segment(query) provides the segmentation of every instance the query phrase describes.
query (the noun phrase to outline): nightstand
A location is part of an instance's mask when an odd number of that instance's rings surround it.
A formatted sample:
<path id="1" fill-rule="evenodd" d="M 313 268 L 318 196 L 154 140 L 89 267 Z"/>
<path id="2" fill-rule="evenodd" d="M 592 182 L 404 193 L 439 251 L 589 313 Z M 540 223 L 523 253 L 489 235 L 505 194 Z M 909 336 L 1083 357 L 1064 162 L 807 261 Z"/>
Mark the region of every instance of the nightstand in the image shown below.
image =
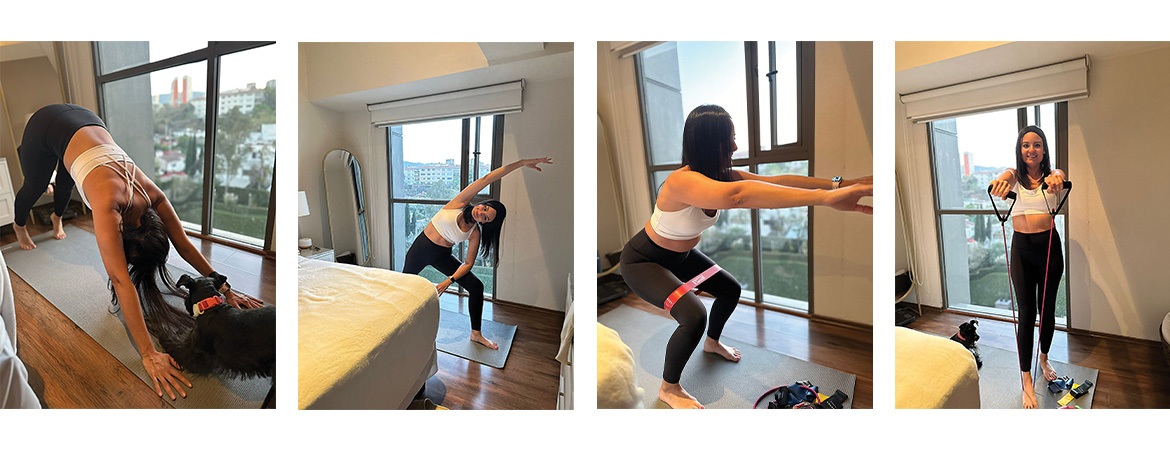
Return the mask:
<path id="1" fill-rule="evenodd" d="M 299 249 L 299 255 L 306 258 L 331 262 L 334 262 L 334 250 L 330 248 L 323 248 L 314 246 L 306 249 Z"/>

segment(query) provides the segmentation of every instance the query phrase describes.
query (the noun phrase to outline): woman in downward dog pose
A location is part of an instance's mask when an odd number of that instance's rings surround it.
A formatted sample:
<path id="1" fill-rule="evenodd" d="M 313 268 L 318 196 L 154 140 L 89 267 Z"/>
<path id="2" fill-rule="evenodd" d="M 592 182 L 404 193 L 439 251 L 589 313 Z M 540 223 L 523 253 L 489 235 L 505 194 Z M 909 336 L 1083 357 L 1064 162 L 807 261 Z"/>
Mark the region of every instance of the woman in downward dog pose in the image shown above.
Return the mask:
<path id="1" fill-rule="evenodd" d="M 517 161 L 495 170 L 469 185 L 439 211 L 416 238 L 405 256 L 403 273 L 419 274 L 428 264 L 449 277 L 435 286 L 440 295 L 454 282 L 468 291 L 471 326 L 470 339 L 491 349 L 498 349 L 497 344 L 483 336 L 481 331 L 484 285 L 471 271 L 477 251 L 487 258 L 498 244 L 507 211 L 503 204 L 495 199 L 471 205 L 474 196 L 492 183 L 521 167 L 529 167 L 541 172 L 540 164 L 552 164 L 551 158 L 543 157 Z M 462 241 L 468 241 L 467 253 L 462 264 L 452 255 L 451 248 Z"/>
<path id="2" fill-rule="evenodd" d="M 55 208 L 52 219 L 56 239 L 66 238 L 60 223 L 75 182 L 82 199 L 92 211 L 95 234 L 103 264 L 109 277 L 114 304 L 120 306 L 126 326 L 142 358 L 142 362 L 160 398 L 164 390 L 175 400 L 174 390 L 185 397 L 183 386 L 192 386 L 179 372 L 179 366 L 168 354 L 157 351 L 147 333 L 158 336 L 178 334 L 194 325 L 190 315 L 166 303 L 156 281 L 159 277 L 171 291 L 177 290 L 165 265 L 172 241 L 180 256 L 204 276 L 214 273 L 213 268 L 188 238 L 176 213 L 164 194 L 133 162 L 115 142 L 99 117 L 83 107 L 67 104 L 45 106 L 32 115 L 26 127 L 18 151 L 25 182 L 15 197 L 15 232 L 22 248 L 28 250 L 36 247 L 24 226 L 30 209 L 47 187 L 56 169 Z M 220 288 L 229 303 L 235 306 L 258 307 L 260 303 L 235 295 L 226 281 Z"/>
<path id="3" fill-rule="evenodd" d="M 1010 275 L 1019 307 L 1017 340 L 1019 361 L 1023 386 L 1023 406 L 1029 409 L 1037 407 L 1031 370 L 1034 318 L 1041 313 L 1038 362 L 1047 380 L 1055 380 L 1058 376 L 1047 358 L 1054 332 L 1056 295 L 1064 269 L 1062 247 L 1059 234 L 1051 231 L 1054 223 L 1048 208 L 1055 208 L 1065 180 L 1063 171 L 1052 169 L 1045 135 L 1039 127 L 1029 125 L 1019 133 L 1015 150 L 1017 168 L 1006 170 L 990 184 L 992 195 L 1005 200 L 1009 192 L 1016 192 L 1017 200 L 1011 214 L 1014 233 L 1011 240 Z M 1048 185 L 1047 190 L 1041 189 L 1042 182 Z"/>
<path id="4" fill-rule="evenodd" d="M 676 409 L 702 408 L 701 404 L 680 386 L 680 377 L 688 358 L 702 339 L 704 351 L 717 354 L 731 361 L 740 360 L 740 351 L 719 342 L 721 332 L 739 300 L 741 288 L 739 282 L 696 248 L 705 229 L 715 224 L 722 209 L 769 209 L 821 205 L 840 210 L 872 214 L 872 207 L 857 204 L 861 198 L 873 195 L 872 176 L 851 180 L 828 180 L 794 175 L 764 176 L 732 169 L 732 155 L 737 149 L 731 117 L 722 107 L 703 104 L 690 113 L 683 127 L 682 167 L 670 174 L 660 189 L 652 216 L 644 229 L 627 243 L 621 255 L 621 270 L 626 282 L 639 297 L 656 306 L 664 308 L 679 324 L 668 342 L 659 399 Z M 715 297 L 708 322 L 706 308 L 692 291 L 696 288 Z"/>

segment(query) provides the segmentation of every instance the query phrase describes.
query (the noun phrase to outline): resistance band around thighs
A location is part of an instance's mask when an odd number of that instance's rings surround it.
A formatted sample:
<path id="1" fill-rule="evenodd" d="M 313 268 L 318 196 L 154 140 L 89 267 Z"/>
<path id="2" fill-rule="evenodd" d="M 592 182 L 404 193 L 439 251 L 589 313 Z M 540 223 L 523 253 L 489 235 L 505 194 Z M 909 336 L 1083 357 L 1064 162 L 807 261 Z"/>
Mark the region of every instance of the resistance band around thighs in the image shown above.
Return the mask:
<path id="1" fill-rule="evenodd" d="M 664 309 L 669 312 L 677 301 L 685 294 L 693 290 L 699 285 L 722 270 L 717 264 L 715 264 L 690 280 L 681 285 L 668 296 L 664 303 Z"/>

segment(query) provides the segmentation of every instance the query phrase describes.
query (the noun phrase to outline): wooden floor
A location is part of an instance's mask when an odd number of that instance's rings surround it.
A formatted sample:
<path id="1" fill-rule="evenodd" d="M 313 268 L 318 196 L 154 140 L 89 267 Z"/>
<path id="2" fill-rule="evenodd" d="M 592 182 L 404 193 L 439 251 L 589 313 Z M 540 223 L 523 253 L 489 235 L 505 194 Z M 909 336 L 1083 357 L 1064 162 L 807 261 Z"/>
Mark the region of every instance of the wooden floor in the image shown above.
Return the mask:
<path id="1" fill-rule="evenodd" d="M 1068 333 L 1057 330 L 1054 336 L 1049 355 L 1051 359 L 1100 370 L 1093 400 L 1093 408 L 1170 408 L 1170 367 L 1159 343 L 1115 338 L 1107 338 Z M 923 316 L 906 327 L 932 334 L 949 337 L 955 333 L 959 324 L 970 321 L 973 317 L 952 312 L 923 308 Z M 1015 336 L 1011 322 L 992 319 L 979 319 L 978 332 L 980 336 L 978 346 L 989 346 L 1016 352 Z"/>
<path id="2" fill-rule="evenodd" d="M 560 363 L 556 359 L 560 343 L 560 328 L 564 324 L 565 313 L 540 309 L 535 307 L 499 302 L 483 302 L 483 319 L 517 326 L 508 361 L 501 370 L 439 351 L 439 372 L 427 381 L 427 398 L 450 409 L 557 409 L 557 391 L 560 384 Z M 466 313 L 467 298 L 448 294 L 439 298 L 439 305 L 444 310 Z"/>
<path id="3" fill-rule="evenodd" d="M 554 359 L 558 352 L 564 313 L 503 302 L 484 302 L 483 319 L 518 326 L 510 352 L 504 369 L 497 369 L 442 352 L 438 352 L 438 373 L 426 382 L 426 396 L 436 403 L 453 410 L 522 410 L 555 409 L 558 395 L 560 363 Z M 466 298 L 446 293 L 440 299 L 440 308 L 466 314 Z"/>
<path id="4" fill-rule="evenodd" d="M 852 374 L 857 376 L 852 408 L 871 409 L 873 404 L 873 368 L 872 331 L 815 321 L 793 315 L 740 304 L 724 328 L 723 336 L 742 341 L 772 351 Z M 598 307 L 597 315 L 601 316 L 623 304 L 664 317 L 670 318 L 668 313 L 632 294 Z M 700 297 L 710 311 L 712 298 Z M 656 392 L 657 386 L 644 388 L 649 392 Z"/>
<path id="5" fill-rule="evenodd" d="M 18 354 L 30 372 L 30 384 L 46 408 L 168 408 L 172 407 L 157 396 L 153 388 L 140 379 L 15 273 L 9 270 L 15 301 L 18 338 Z M 208 259 L 216 270 L 229 277 L 234 289 L 254 296 L 270 304 L 275 304 L 275 262 L 259 255 L 192 238 L 195 244 Z M 65 222 L 90 232 L 94 231 L 92 217 L 85 216 Z M 96 294 L 95 308 L 108 308 L 110 295 L 104 290 Z M 29 232 L 34 236 L 52 229 L 29 221 Z M 16 241 L 10 227 L 4 227 L 4 233 L 0 238 L 0 245 Z M 194 271 L 173 251 L 168 263 Z"/>

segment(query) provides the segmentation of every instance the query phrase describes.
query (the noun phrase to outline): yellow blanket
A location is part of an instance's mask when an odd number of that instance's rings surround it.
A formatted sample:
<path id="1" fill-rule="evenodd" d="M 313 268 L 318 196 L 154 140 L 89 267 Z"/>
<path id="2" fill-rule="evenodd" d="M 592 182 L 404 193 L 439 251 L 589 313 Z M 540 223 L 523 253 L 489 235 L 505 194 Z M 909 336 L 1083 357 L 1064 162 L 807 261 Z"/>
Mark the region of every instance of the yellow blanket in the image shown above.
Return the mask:
<path id="1" fill-rule="evenodd" d="M 332 388 L 360 372 L 385 343 L 393 341 L 416 321 L 438 326 L 437 307 L 423 308 L 430 302 L 438 302 L 434 285 L 424 278 L 386 270 L 325 262 L 301 258 L 298 264 L 298 285 L 299 408 L 306 408 Z M 429 342 L 395 342 L 394 346 L 386 346 L 397 351 L 410 352 L 427 346 L 432 353 L 434 344 L 432 335 Z"/>

